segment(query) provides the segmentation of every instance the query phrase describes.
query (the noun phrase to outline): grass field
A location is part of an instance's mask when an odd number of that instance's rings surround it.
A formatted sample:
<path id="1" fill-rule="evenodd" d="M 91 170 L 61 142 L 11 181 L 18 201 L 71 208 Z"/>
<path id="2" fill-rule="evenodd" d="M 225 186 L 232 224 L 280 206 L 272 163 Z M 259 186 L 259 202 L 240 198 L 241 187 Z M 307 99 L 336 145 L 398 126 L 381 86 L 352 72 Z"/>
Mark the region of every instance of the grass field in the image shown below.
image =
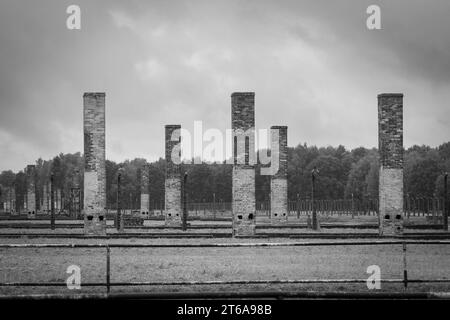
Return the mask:
<path id="1" fill-rule="evenodd" d="M 345 278 L 368 279 L 367 267 L 374 264 L 380 266 L 382 279 L 401 279 L 403 275 L 403 254 L 401 245 L 364 246 L 288 247 L 235 248 L 111 248 L 111 282 L 149 281 L 160 282 L 197 281 L 258 280 L 333 279 Z M 59 282 L 64 283 L 68 276 L 65 271 L 69 265 L 78 265 L 81 269 L 82 282 L 105 282 L 106 262 L 105 248 L 86 249 L 74 248 L 16 248 L 12 249 L 0 249 L 1 282 Z M 140 291 L 161 292 L 222 290 L 231 291 L 256 290 L 307 290 L 368 291 L 366 284 L 278 284 L 266 285 L 233 284 L 227 285 L 163 286 L 127 287 L 113 287 L 111 292 L 133 292 Z M 409 279 L 450 279 L 450 245 L 407 245 L 407 266 Z M 239 239 L 185 239 L 111 240 L 100 241 L 91 239 L 72 239 L 69 243 L 162 243 L 169 244 L 182 243 L 215 243 L 244 242 Z M 106 292 L 104 287 L 84 287 L 80 290 L 70 290 L 64 287 L 35 288 L 2 287 L 0 294 L 43 293 L 61 293 L 68 294 Z M 407 291 L 450 291 L 450 284 L 409 284 Z M 50 239 L 1 239 L 1 243 L 67 243 L 68 240 Z M 382 284 L 382 291 L 404 291 L 403 284 Z M 274 242 L 287 242 L 295 240 L 279 239 L 264 240 Z M 259 242 L 262 240 L 250 239 L 245 242 Z"/>
<path id="2" fill-rule="evenodd" d="M 282 280 L 317 279 L 368 279 L 366 271 L 369 265 L 379 265 L 382 279 L 401 279 L 403 275 L 403 253 L 401 245 L 385 245 L 379 246 L 364 245 L 356 246 L 225 248 L 111 248 L 111 282 L 129 282 L 148 281 L 165 283 L 187 281 Z M 66 271 L 68 266 L 75 265 L 81 267 L 81 284 L 91 282 L 106 282 L 106 248 L 14 248 L 0 249 L 0 282 L 53 282 L 64 283 L 69 275 Z M 74 239 L 27 238 L 27 234 L 38 233 L 83 233 L 83 228 L 58 228 L 52 232 L 46 220 L 2 221 L 1 233 L 24 234 L 19 238 L 0 238 L 0 243 L 67 243 L 90 244 L 98 243 L 153 244 L 227 243 L 238 242 L 292 242 L 297 240 L 286 238 L 246 239 L 210 239 L 206 238 L 192 239 Z M 132 287 L 112 287 L 111 292 L 186 292 L 264 290 L 340 291 L 363 292 L 369 291 L 365 283 L 353 284 L 256 284 L 192 285 L 163 285 Z M 450 245 L 430 245 L 407 245 L 407 266 L 409 279 L 450 279 Z M 65 287 L 0 287 L 0 295 L 31 293 L 54 293 L 73 294 L 106 292 L 106 287 L 83 287 L 79 290 L 70 290 Z M 324 216 L 319 218 L 323 225 L 329 224 L 352 225 L 378 223 L 375 216 Z M 189 229 L 188 233 L 200 233 L 231 232 L 231 221 L 196 221 L 190 221 L 192 226 L 202 226 L 206 229 Z M 407 292 L 450 291 L 450 284 L 408 284 Z M 340 233 L 378 233 L 377 229 L 324 228 L 320 232 L 325 234 Z M 274 226 L 260 231 L 266 233 L 306 233 L 315 231 L 302 228 L 278 228 Z M 144 229 L 127 229 L 126 233 L 141 232 L 163 233 L 183 231 L 158 228 Z M 403 284 L 382 283 L 381 291 L 404 291 Z M 412 225 L 433 223 L 424 217 L 413 217 L 405 222 Z M 300 219 L 289 217 L 288 225 L 306 224 L 306 217 L 301 215 Z M 163 227 L 164 221 L 146 220 L 144 226 L 149 227 Z M 271 222 L 265 217 L 258 217 L 257 225 L 269 227 Z M 34 229 L 5 227 L 9 224 L 35 225 Z M 57 224 L 79 224 L 83 221 L 61 220 Z M 108 220 L 108 233 L 116 233 L 112 221 Z M 342 240 L 299 240 L 318 242 L 341 241 Z M 218 229 L 208 229 L 209 225 L 222 226 Z M 430 229 L 419 232 L 443 232 Z M 406 228 L 405 233 L 417 231 Z M 360 241 L 373 241 L 369 239 Z"/>

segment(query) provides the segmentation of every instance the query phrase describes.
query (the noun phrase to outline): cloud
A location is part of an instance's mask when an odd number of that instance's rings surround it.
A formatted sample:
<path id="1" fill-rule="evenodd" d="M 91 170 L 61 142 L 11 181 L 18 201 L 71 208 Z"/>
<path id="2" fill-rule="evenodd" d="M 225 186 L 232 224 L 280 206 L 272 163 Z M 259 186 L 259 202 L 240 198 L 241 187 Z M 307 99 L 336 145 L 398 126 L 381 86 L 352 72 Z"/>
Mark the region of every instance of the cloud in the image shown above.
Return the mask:
<path id="1" fill-rule="evenodd" d="M 79 1 L 82 13 L 82 30 L 70 31 L 65 28 L 66 8 L 71 2 L 48 0 L 37 2 L 5 0 L 0 6 L 0 144 L 7 154 L 0 159 L 0 170 L 12 168 L 18 170 L 39 157 L 49 158 L 61 152 L 82 152 L 82 94 L 88 91 L 106 91 L 107 158 L 117 161 L 138 157 L 154 160 L 164 156 L 164 125 L 177 123 L 192 131 L 195 120 L 202 120 L 204 129 L 217 128 L 224 132 L 230 125 L 230 94 L 235 91 L 256 91 L 256 124 L 258 128 L 268 128 L 272 125 L 288 125 L 289 146 L 299 143 L 373 147 L 377 145 L 377 94 L 383 92 L 404 92 L 405 145 L 422 144 L 438 145 L 446 140 L 450 134 L 449 94 L 450 80 L 450 43 L 446 40 L 449 27 L 450 3 L 436 0 L 424 7 L 422 1 L 375 1 L 381 6 L 382 30 L 370 31 L 365 27 L 366 9 L 374 1 L 233 1 Z"/>

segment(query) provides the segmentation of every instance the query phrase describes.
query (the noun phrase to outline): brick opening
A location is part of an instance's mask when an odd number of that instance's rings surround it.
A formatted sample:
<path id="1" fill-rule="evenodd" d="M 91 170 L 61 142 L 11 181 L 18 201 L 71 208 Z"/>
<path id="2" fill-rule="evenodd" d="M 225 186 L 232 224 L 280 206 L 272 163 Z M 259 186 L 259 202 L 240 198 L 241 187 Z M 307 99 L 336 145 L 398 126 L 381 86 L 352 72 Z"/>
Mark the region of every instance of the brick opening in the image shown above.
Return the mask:
<path id="1" fill-rule="evenodd" d="M 171 213 L 168 213 L 169 218 L 171 215 Z"/>
<path id="2" fill-rule="evenodd" d="M 241 219 L 240 220 L 244 217 L 241 215 L 236 216 L 239 218 L 237 219 Z"/>
<path id="3" fill-rule="evenodd" d="M 93 219 L 93 216 L 87 216 L 87 220 L 90 221 L 94 220 Z"/>
<path id="4" fill-rule="evenodd" d="M 251 220 L 254 218 L 253 212 L 252 214 L 251 212 L 248 216 L 248 219 Z"/>
<path id="5" fill-rule="evenodd" d="M 276 213 L 274 213 L 275 218 L 277 216 L 279 215 Z"/>
<path id="6" fill-rule="evenodd" d="M 103 221 L 104 219 L 104 217 L 103 216 L 99 216 L 99 221 Z"/>
<path id="7" fill-rule="evenodd" d="M 386 214 L 388 215 L 385 215 L 384 219 L 390 219 L 390 215 Z"/>
<path id="8" fill-rule="evenodd" d="M 399 215 L 396 215 L 396 219 L 400 220 L 401 219 L 401 215 L 397 214 Z"/>

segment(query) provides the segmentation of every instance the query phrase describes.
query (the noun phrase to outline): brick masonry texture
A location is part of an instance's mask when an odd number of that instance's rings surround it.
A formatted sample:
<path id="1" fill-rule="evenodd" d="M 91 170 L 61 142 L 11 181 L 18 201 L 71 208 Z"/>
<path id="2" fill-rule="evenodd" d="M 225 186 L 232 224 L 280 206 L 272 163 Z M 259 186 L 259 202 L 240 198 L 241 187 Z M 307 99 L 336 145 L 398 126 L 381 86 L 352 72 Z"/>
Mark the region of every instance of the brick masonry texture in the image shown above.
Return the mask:
<path id="1" fill-rule="evenodd" d="M 165 189 L 165 221 L 166 225 L 177 226 L 181 226 L 182 221 L 181 218 L 182 217 L 181 178 L 180 166 L 181 160 L 181 151 L 180 147 L 181 141 L 181 125 L 165 125 L 165 148 L 166 166 Z"/>
<path id="2" fill-rule="evenodd" d="M 10 193 L 9 188 L 8 188 L 1 186 L 0 186 L 2 189 L 1 201 L 3 202 L 3 209 L 5 212 L 9 212 L 10 210 L 11 202 L 10 197 Z"/>
<path id="3" fill-rule="evenodd" d="M 165 183 L 165 221 L 166 225 L 175 226 L 181 226 L 182 207 L 181 206 L 181 178 L 179 177 L 177 178 L 174 177 L 170 178 L 166 178 Z"/>
<path id="4" fill-rule="evenodd" d="M 380 217 L 381 221 L 380 228 L 380 235 L 398 235 L 403 233 L 403 169 L 381 168 L 380 171 Z"/>
<path id="5" fill-rule="evenodd" d="M 286 222 L 288 218 L 288 197 L 287 193 L 288 189 L 288 183 L 287 178 L 272 177 L 271 182 L 271 212 L 270 210 L 271 218 L 271 222 L 275 223 L 279 223 Z"/>
<path id="6" fill-rule="evenodd" d="M 255 151 L 255 123 L 254 92 L 246 92 L 244 93 L 240 92 L 238 93 L 233 93 L 231 97 L 232 105 L 232 121 L 233 143 L 233 152 L 234 164 L 244 165 L 248 165 L 251 169 L 256 162 Z"/>
<path id="7" fill-rule="evenodd" d="M 271 147 L 272 161 L 278 161 L 278 170 L 271 176 L 271 221 L 273 223 L 282 223 L 287 221 L 288 217 L 288 192 L 287 188 L 288 184 L 287 179 L 287 126 L 271 126 Z M 277 168 L 273 162 L 271 165 L 275 168 Z"/>
<path id="8" fill-rule="evenodd" d="M 17 213 L 16 202 L 16 196 L 15 187 L 11 187 L 10 189 L 9 187 L 9 194 L 10 208 L 10 212 L 11 214 L 15 214 Z"/>
<path id="9" fill-rule="evenodd" d="M 18 212 L 16 204 L 16 192 L 15 187 L 11 187 L 13 188 L 10 188 L 10 204 L 11 202 L 10 209 L 12 214 L 18 214 Z"/>
<path id="10" fill-rule="evenodd" d="M 55 192 L 55 207 L 56 213 L 59 213 L 62 209 L 62 196 L 61 189 L 56 189 Z"/>
<path id="11" fill-rule="evenodd" d="M 140 210 L 142 216 L 146 218 L 149 214 L 149 167 L 146 163 L 141 169 L 141 185 L 140 206 Z"/>
<path id="12" fill-rule="evenodd" d="M 255 206 L 255 168 L 250 159 L 252 153 L 253 155 L 255 148 L 254 139 L 255 117 L 254 99 L 256 98 L 253 92 L 240 92 L 231 94 L 232 127 L 233 135 L 233 151 L 234 161 L 232 179 L 232 200 L 233 222 L 233 236 L 238 235 L 255 235 L 255 230 L 256 213 Z M 248 138 L 244 148 L 238 148 L 236 144 L 240 139 L 239 134 L 249 130 L 251 134 Z M 242 162 L 237 160 L 244 158 Z"/>
<path id="13" fill-rule="evenodd" d="M 43 190 L 42 205 L 41 210 L 44 214 L 45 213 L 49 212 L 49 205 L 50 187 L 48 183 L 45 183 L 43 186 Z"/>
<path id="14" fill-rule="evenodd" d="M 233 219 L 233 235 L 254 235 L 255 231 L 256 210 L 255 209 L 255 169 L 245 168 L 235 166 L 233 167 L 232 180 L 232 189 L 233 199 L 232 203 Z"/>
<path id="15" fill-rule="evenodd" d="M 36 200 L 36 173 L 35 166 L 33 165 L 28 165 L 26 170 L 27 192 L 27 210 L 28 218 L 35 218 L 36 214 L 37 207 Z"/>
<path id="16" fill-rule="evenodd" d="M 85 234 L 106 234 L 106 217 L 105 213 L 106 203 L 106 179 L 105 156 L 105 93 L 85 93 L 83 97 L 84 107 L 84 153 L 85 157 L 84 176 L 84 204 Z"/>
<path id="17" fill-rule="evenodd" d="M 403 131 L 403 94 L 380 94 L 378 97 L 378 117 L 379 139 L 380 172 L 379 177 L 379 231 L 380 235 L 401 235 L 403 232 Z"/>
<path id="18" fill-rule="evenodd" d="M 4 201 L 3 205 L 3 209 L 7 212 L 11 214 L 16 214 L 16 199 L 15 188 L 13 187 L 9 187 L 7 188 L 3 188 L 2 202 L 3 201 Z"/>
<path id="19" fill-rule="evenodd" d="M 71 190 L 70 194 L 72 205 L 71 212 L 76 214 L 78 215 L 80 209 L 81 201 L 80 179 L 80 175 L 78 171 L 76 171 L 74 176 L 73 179 L 73 186 Z"/>
<path id="20" fill-rule="evenodd" d="M 287 176 L 287 156 L 288 152 L 287 147 L 287 126 L 271 126 L 271 152 L 278 152 L 278 171 L 274 173 L 274 176 L 286 178 Z"/>

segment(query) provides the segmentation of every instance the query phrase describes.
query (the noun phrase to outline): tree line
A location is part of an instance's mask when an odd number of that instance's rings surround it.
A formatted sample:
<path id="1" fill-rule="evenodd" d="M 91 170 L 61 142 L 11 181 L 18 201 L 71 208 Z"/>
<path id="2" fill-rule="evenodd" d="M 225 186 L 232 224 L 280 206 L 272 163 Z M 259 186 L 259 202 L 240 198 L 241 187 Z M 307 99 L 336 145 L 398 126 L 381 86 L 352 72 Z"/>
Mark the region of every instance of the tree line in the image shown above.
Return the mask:
<path id="1" fill-rule="evenodd" d="M 323 147 L 309 146 L 305 143 L 288 148 L 288 196 L 290 200 L 307 199 L 311 196 L 311 172 L 315 167 L 319 170 L 315 193 L 316 199 L 348 199 L 353 198 L 359 200 L 378 198 L 378 175 L 379 171 L 378 152 L 376 148 L 369 149 L 361 147 L 350 150 L 341 145 L 337 147 Z M 450 141 L 435 148 L 416 145 L 404 150 L 404 196 L 419 198 L 444 197 L 443 172 L 450 172 Z M 161 158 L 150 163 L 140 157 L 118 163 L 106 159 L 106 178 L 107 208 L 114 208 L 117 200 L 117 176 L 119 168 L 122 168 L 121 191 L 121 203 L 128 208 L 139 208 L 141 169 L 145 164 L 149 165 L 149 183 L 150 202 L 158 206 L 163 205 L 164 197 L 165 160 Z M 231 202 L 232 192 L 232 165 L 223 163 L 182 164 L 181 171 L 189 173 L 186 188 L 189 202 Z M 67 205 L 69 201 L 70 191 L 74 184 L 74 177 L 78 174 L 82 193 L 84 156 L 79 152 L 72 154 L 60 154 L 49 160 L 38 159 L 35 163 L 36 167 L 37 202 L 42 196 L 43 185 L 49 181 L 50 173 L 54 174 L 54 187 L 62 190 Z M 3 198 L 6 188 L 16 186 L 16 203 L 22 207 L 26 190 L 26 177 L 24 170 L 16 173 L 10 170 L 6 170 L 0 173 L 0 187 Z M 270 176 L 260 175 L 261 165 L 256 165 L 256 201 L 261 202 L 270 200 Z"/>

